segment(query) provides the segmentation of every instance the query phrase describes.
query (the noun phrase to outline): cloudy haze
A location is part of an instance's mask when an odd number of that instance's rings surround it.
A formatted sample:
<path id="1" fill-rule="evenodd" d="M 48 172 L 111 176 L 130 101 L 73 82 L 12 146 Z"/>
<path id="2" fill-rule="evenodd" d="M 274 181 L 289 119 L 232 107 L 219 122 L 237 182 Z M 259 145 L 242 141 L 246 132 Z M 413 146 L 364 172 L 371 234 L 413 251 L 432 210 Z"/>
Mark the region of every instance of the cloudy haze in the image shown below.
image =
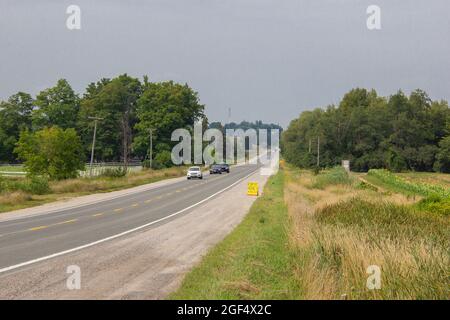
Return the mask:
<path id="1" fill-rule="evenodd" d="M 232 107 L 232 120 L 261 120 L 286 125 L 303 110 L 338 102 L 345 92 L 356 86 L 374 88 L 382 95 L 388 95 L 401 88 L 408 92 L 416 88 L 423 88 L 434 99 L 450 99 L 450 0 L 385 0 L 147 0 L 52 0 L 0 0 L 0 99 L 5 99 L 19 90 L 34 94 L 47 87 L 54 85 L 59 78 L 67 78 L 77 92 L 82 92 L 89 82 L 123 73 L 138 77 L 148 74 L 153 81 L 172 79 L 179 82 L 186 82 L 197 91 L 211 121 L 227 121 L 228 107 Z M 369 31 L 366 26 L 366 9 L 371 3 L 381 7 L 382 29 L 378 31 Z M 71 4 L 79 5 L 82 11 L 81 30 L 70 31 L 66 27 L 66 7 Z"/>

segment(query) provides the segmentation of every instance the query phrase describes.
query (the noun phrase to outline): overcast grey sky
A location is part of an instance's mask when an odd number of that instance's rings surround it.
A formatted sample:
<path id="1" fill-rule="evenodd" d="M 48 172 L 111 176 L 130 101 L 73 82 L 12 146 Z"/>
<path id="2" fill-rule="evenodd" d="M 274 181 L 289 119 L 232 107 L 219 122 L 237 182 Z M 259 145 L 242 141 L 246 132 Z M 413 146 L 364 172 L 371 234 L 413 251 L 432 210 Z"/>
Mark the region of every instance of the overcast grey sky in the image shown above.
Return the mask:
<path id="1" fill-rule="evenodd" d="M 228 107 L 232 107 L 232 120 L 261 120 L 286 125 L 303 110 L 338 102 L 345 92 L 356 86 L 376 89 L 380 94 L 388 95 L 401 88 L 408 92 L 418 87 L 427 91 L 433 99 L 450 99 L 450 0 L 174 0 L 0 0 L 0 99 L 4 99 L 20 90 L 34 94 L 47 87 L 54 85 L 58 78 L 66 78 L 80 94 L 90 82 L 124 73 L 141 78 L 147 73 L 153 81 L 172 79 L 179 82 L 187 82 L 197 91 L 211 121 L 227 121 Z M 372 4 L 381 6 L 382 30 L 370 32 L 366 26 L 366 8 Z M 66 27 L 66 9 L 71 3 L 81 7 L 81 30 L 70 31 Z"/>

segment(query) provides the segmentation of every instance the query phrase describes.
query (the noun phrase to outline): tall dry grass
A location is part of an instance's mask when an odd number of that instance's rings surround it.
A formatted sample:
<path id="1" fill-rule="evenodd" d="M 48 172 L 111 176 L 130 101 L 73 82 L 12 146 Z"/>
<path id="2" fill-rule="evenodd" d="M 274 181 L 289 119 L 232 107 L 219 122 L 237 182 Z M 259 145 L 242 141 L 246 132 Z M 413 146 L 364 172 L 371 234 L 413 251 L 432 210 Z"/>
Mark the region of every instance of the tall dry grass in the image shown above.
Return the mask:
<path id="1" fill-rule="evenodd" d="M 411 207 L 411 200 L 399 195 L 388 195 L 369 190 L 359 189 L 350 185 L 329 185 L 321 189 L 312 188 L 315 177 L 306 171 L 299 172 L 295 169 L 287 167 L 284 197 L 287 205 L 291 222 L 289 233 L 290 244 L 298 257 L 295 269 L 295 276 L 304 289 L 304 299 L 450 299 L 449 283 L 450 275 L 449 244 L 450 224 L 447 217 L 421 213 Z M 371 264 L 381 267 L 381 290 L 369 290 L 366 286 L 368 275 L 366 271 Z"/>

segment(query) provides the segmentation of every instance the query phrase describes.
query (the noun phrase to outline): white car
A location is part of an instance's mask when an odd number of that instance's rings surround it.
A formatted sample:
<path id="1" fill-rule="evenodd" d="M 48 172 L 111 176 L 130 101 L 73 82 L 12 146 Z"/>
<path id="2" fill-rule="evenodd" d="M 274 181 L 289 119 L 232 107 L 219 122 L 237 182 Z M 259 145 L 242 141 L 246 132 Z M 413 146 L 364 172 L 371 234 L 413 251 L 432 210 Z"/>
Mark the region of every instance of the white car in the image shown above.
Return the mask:
<path id="1" fill-rule="evenodd" d="M 202 172 L 200 167 L 196 166 L 192 167 L 190 167 L 187 173 L 187 178 L 188 180 L 194 178 L 203 179 L 203 177 Z"/>

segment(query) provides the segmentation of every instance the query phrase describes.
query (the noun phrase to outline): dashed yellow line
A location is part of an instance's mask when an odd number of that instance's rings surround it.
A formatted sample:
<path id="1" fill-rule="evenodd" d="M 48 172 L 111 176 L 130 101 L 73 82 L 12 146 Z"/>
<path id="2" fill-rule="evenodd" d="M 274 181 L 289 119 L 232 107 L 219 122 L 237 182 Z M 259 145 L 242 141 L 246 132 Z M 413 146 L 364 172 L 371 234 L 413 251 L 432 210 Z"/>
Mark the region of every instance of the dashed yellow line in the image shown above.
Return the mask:
<path id="1" fill-rule="evenodd" d="M 148 203 L 149 203 L 153 201 L 153 199 L 150 199 L 143 202 Z"/>
<path id="2" fill-rule="evenodd" d="M 136 204 L 132 204 L 131 207 L 138 207 L 139 205 L 139 203 L 134 203 Z"/>
<path id="3" fill-rule="evenodd" d="M 104 215 L 104 213 L 99 213 L 92 215 L 92 217 L 98 217 Z"/>
<path id="4" fill-rule="evenodd" d="M 183 190 L 176 190 L 176 193 L 179 193 Z"/>
<path id="5" fill-rule="evenodd" d="M 159 196 L 155 199 L 162 199 L 163 197 L 164 196 Z"/>
<path id="6" fill-rule="evenodd" d="M 38 226 L 40 227 L 36 227 L 28 229 L 30 231 L 35 231 L 45 229 L 49 227 L 47 226 Z"/>
<path id="7" fill-rule="evenodd" d="M 78 219 L 71 219 L 73 220 L 62 221 L 64 222 L 55 223 L 54 225 L 59 225 L 71 223 L 78 221 Z"/>
<path id="8" fill-rule="evenodd" d="M 113 211 L 115 212 L 122 212 L 123 210 L 123 208 L 118 208 Z"/>
<path id="9" fill-rule="evenodd" d="M 78 221 L 78 219 L 71 219 L 73 220 L 69 220 L 60 222 L 45 226 L 40 226 L 28 229 L 30 231 L 36 231 L 48 228 L 54 226 L 56 226 L 71 223 Z"/>

